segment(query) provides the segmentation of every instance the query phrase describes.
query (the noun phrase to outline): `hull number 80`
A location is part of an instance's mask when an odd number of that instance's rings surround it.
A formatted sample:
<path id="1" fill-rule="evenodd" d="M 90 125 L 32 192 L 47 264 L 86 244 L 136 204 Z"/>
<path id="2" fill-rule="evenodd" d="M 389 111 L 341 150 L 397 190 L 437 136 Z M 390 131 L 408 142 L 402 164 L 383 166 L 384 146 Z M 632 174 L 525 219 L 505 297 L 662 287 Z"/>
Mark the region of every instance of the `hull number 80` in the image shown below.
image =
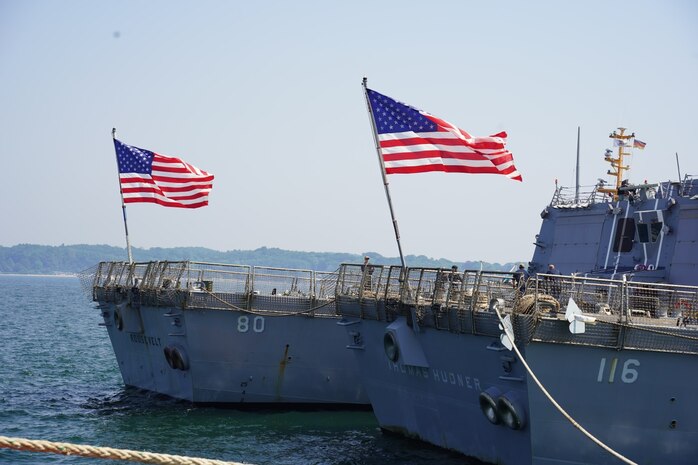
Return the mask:
<path id="1" fill-rule="evenodd" d="M 255 316 L 251 318 L 247 315 L 243 315 L 238 317 L 237 324 L 237 328 L 238 332 L 245 333 L 249 332 L 251 330 L 256 333 L 260 333 L 264 331 L 265 327 L 265 321 L 264 317 L 260 316 Z"/>

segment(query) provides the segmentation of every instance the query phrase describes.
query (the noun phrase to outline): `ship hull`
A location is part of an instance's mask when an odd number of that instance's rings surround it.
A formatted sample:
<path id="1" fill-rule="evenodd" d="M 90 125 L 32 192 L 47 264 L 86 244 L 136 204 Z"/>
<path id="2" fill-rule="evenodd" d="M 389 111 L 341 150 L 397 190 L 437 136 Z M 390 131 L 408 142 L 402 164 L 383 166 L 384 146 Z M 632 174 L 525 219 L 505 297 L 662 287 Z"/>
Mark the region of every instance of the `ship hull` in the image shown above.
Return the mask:
<path id="1" fill-rule="evenodd" d="M 406 323 L 403 316 L 391 324 L 374 320 L 355 320 L 345 324 L 352 342 L 348 346 L 357 358 L 361 372 L 361 378 L 381 428 L 421 440 L 486 462 L 510 465 L 526 465 L 532 463 L 528 427 L 525 423 L 526 383 L 522 369 L 500 343 L 498 338 L 492 336 L 456 334 L 427 327 L 419 328 L 412 339 L 399 340 L 401 355 L 424 353 L 422 366 L 388 360 L 384 348 L 384 335 L 397 325 Z M 498 394 L 505 395 L 517 405 L 524 423 L 519 430 L 490 422 L 481 409 L 480 396 L 483 391 L 494 392 L 495 401 Z"/>
<path id="2" fill-rule="evenodd" d="M 368 399 L 358 379 L 358 369 L 354 359 L 336 340 L 343 336 L 343 330 L 336 325 L 337 318 L 325 316 L 287 315 L 226 309 L 189 308 L 183 309 L 173 306 L 133 306 L 129 303 L 115 304 L 104 303 L 100 307 L 123 379 L 126 385 L 201 404 L 255 404 L 296 405 L 368 408 Z M 177 350 L 177 363 L 165 352 Z"/>
<path id="3" fill-rule="evenodd" d="M 696 445 L 698 441 L 698 400 L 695 396 L 693 385 L 677 374 L 689 375 L 694 372 L 698 361 L 696 355 L 652 351 L 622 350 L 533 342 L 526 347 L 526 358 L 538 378 L 555 399 L 579 424 L 612 449 L 637 463 L 686 465 L 696 463 Z M 565 464 L 618 464 L 619 460 L 587 438 L 559 413 L 536 386 L 529 386 L 529 408 L 532 419 L 531 434 L 533 462 L 540 465 Z"/>
<path id="4" fill-rule="evenodd" d="M 472 334 L 457 334 L 421 326 L 412 341 L 423 351 L 428 367 L 390 362 L 385 353 L 384 338 L 391 325 L 385 322 L 363 319 L 346 324 L 352 341 L 347 347 L 357 356 L 362 380 L 381 428 L 421 440 L 486 462 L 507 465 L 532 464 L 536 465 L 617 464 L 620 460 L 587 437 L 556 409 L 509 351 L 504 349 L 497 338 Z M 695 387 L 672 374 L 693 372 L 697 355 L 645 350 L 621 350 L 581 345 L 532 342 L 524 347 L 526 360 L 542 384 L 574 420 L 615 452 L 638 463 L 683 465 L 694 464 L 698 440 L 698 401 L 692 392 Z M 525 423 L 519 431 L 491 423 L 482 412 L 477 395 L 493 388 L 499 393 L 521 401 L 518 406 Z M 625 337 L 630 340 L 643 338 L 643 331 L 629 330 Z M 557 326 L 566 332 L 567 322 L 560 322 Z M 502 370 L 513 359 L 511 371 Z"/>

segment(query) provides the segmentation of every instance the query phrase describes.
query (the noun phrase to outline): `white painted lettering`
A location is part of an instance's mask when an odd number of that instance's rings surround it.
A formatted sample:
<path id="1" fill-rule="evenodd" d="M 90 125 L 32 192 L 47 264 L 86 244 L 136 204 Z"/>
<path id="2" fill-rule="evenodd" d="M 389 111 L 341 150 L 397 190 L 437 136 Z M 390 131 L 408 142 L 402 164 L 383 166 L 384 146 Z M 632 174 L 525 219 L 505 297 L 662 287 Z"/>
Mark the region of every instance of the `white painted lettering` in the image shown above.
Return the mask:
<path id="1" fill-rule="evenodd" d="M 248 331 L 249 329 L 249 320 L 248 316 L 243 315 L 243 316 L 238 317 L 238 321 L 237 330 L 240 332 L 244 333 Z"/>
<path id="2" fill-rule="evenodd" d="M 434 368 L 421 367 L 396 363 L 388 360 L 388 368 L 390 371 L 399 372 L 407 375 L 424 378 L 427 381 L 430 377 L 430 370 L 433 381 L 469 389 L 474 389 L 481 390 L 479 380 L 475 378 L 458 373 Z"/>
<path id="3" fill-rule="evenodd" d="M 253 328 L 254 332 L 260 333 L 264 331 L 265 325 L 265 321 L 264 317 L 260 316 L 255 316 L 253 320 Z"/>
<path id="4" fill-rule="evenodd" d="M 603 374 L 605 369 L 606 359 L 604 356 L 603 358 L 601 358 L 598 374 L 597 378 L 597 382 L 602 382 L 603 380 Z"/>
<path id="5" fill-rule="evenodd" d="M 625 383 L 634 383 L 637 379 L 639 375 L 639 371 L 630 366 L 637 367 L 641 366 L 639 360 L 633 359 L 629 359 L 624 363 L 621 376 L 621 380 Z"/>
<path id="6" fill-rule="evenodd" d="M 613 384 L 615 377 L 615 373 L 617 366 L 618 358 L 613 358 L 611 364 L 609 378 L 608 382 Z"/>

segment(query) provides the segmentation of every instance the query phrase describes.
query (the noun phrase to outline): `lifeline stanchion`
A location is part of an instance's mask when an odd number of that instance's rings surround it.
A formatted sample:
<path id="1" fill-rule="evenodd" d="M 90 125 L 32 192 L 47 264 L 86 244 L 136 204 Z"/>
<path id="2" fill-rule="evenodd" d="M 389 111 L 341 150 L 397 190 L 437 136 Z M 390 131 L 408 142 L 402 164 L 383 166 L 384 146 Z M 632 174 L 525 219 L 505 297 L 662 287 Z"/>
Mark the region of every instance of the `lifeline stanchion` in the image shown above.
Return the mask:
<path id="1" fill-rule="evenodd" d="M 191 457 L 112 448 L 57 442 L 0 436 L 0 448 L 4 448 L 22 451 L 52 453 L 64 455 L 72 455 L 93 458 L 122 460 L 161 465 L 241 465 L 243 463 Z"/>

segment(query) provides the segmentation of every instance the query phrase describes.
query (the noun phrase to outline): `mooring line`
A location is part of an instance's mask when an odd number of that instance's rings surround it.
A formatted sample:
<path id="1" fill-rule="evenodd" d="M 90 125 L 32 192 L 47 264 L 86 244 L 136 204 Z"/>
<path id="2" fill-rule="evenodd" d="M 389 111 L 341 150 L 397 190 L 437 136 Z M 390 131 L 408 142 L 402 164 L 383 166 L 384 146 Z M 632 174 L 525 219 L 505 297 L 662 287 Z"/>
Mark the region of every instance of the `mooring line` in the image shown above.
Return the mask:
<path id="1" fill-rule="evenodd" d="M 92 458 L 124 460 L 159 465 L 243 465 L 238 462 L 232 462 L 167 454 L 154 453 L 141 451 L 84 445 L 80 445 L 68 443 L 0 436 L 0 448 L 4 448 L 23 451 L 51 453 L 69 456 L 73 455 Z"/>
<path id="2" fill-rule="evenodd" d="M 638 465 L 637 463 L 627 458 L 604 443 L 589 432 L 563 409 L 556 401 L 534 374 L 514 342 L 514 338 L 504 321 L 496 304 L 493 307 L 501 323 L 501 325 L 510 341 L 513 348 L 528 373 L 543 393 L 556 408 L 574 427 L 578 429 L 586 436 L 596 444 L 603 449 L 620 460 L 630 465 Z"/>

